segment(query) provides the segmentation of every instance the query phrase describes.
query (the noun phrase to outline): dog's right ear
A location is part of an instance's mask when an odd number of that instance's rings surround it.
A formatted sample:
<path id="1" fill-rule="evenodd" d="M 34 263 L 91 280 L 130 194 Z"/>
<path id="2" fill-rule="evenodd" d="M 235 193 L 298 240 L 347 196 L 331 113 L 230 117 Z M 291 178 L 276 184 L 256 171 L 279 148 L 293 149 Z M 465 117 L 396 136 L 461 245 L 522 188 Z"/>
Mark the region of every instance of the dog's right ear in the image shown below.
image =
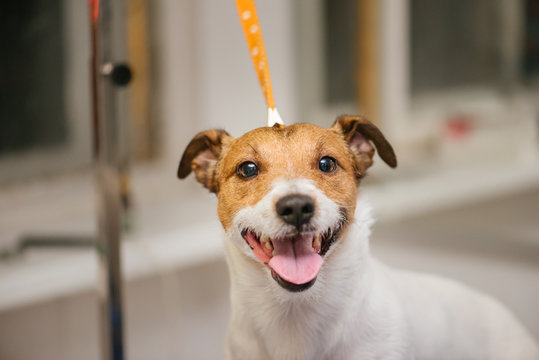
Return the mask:
<path id="1" fill-rule="evenodd" d="M 397 161 L 395 153 L 391 145 L 378 128 L 368 120 L 361 116 L 342 115 L 338 117 L 332 126 L 331 129 L 337 132 L 343 136 L 356 160 L 357 167 L 356 171 L 358 177 L 362 177 L 373 162 L 374 148 L 371 143 L 373 143 L 383 161 L 394 169 L 397 165 Z"/>
<path id="2" fill-rule="evenodd" d="M 233 139 L 225 130 L 209 130 L 198 133 L 187 146 L 184 152 L 179 165 L 177 174 L 180 179 L 184 179 L 193 171 L 198 182 L 212 192 L 217 193 L 219 186 L 216 177 L 216 164 L 219 159 L 224 146 L 225 146 Z"/>

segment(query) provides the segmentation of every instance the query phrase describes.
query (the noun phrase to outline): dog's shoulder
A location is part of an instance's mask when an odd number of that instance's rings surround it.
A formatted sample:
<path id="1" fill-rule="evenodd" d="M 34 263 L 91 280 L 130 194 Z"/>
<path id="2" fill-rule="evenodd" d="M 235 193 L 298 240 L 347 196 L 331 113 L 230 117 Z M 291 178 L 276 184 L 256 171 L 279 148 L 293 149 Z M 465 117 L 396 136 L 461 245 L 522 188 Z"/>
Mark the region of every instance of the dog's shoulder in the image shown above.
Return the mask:
<path id="1" fill-rule="evenodd" d="M 430 354 L 428 349 L 454 349 L 457 353 L 470 358 L 480 358 L 489 359 L 495 356 L 504 355 L 498 358 L 539 359 L 539 350 L 530 334 L 504 305 L 492 297 L 451 279 L 440 276 L 400 270 L 391 270 L 390 280 L 401 302 L 412 327 L 413 341 L 416 354 L 419 358 L 428 358 L 432 355 L 440 356 L 440 354 Z"/>

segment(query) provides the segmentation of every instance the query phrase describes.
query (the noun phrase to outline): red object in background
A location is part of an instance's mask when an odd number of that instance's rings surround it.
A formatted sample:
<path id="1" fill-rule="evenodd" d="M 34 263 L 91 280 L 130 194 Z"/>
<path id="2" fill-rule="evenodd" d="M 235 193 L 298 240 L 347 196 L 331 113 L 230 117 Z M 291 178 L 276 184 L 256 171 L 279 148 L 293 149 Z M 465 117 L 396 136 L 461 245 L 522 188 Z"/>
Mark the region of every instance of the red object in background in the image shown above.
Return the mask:
<path id="1" fill-rule="evenodd" d="M 99 0 L 89 0 L 89 3 L 91 11 L 91 19 L 94 24 L 97 21 L 99 13 Z"/>
<path id="2" fill-rule="evenodd" d="M 460 140 L 465 138 L 469 136 L 473 132 L 475 119 L 473 116 L 464 114 L 460 114 L 450 117 L 446 120 L 445 129 L 445 133 L 448 138 L 455 140 Z"/>

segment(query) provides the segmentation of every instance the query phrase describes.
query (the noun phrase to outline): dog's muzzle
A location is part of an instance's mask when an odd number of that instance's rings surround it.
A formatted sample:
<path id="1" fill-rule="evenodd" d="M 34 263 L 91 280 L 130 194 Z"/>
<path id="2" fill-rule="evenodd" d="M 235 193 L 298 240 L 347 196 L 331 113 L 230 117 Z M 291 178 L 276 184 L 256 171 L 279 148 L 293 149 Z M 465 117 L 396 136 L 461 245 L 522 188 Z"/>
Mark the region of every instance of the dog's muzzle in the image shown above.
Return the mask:
<path id="1" fill-rule="evenodd" d="M 271 237 L 254 229 L 246 228 L 242 229 L 242 236 L 250 247 L 257 258 L 271 269 L 272 276 L 280 286 L 287 290 L 295 292 L 306 290 L 314 284 L 323 262 L 323 257 L 339 235 L 342 226 L 346 217 L 341 217 L 338 221 L 329 227 L 322 230 L 316 228 L 312 220 L 316 211 L 316 203 L 312 197 L 304 194 L 291 194 L 278 199 L 275 205 L 275 212 L 289 230 L 286 234 L 275 237 Z"/>

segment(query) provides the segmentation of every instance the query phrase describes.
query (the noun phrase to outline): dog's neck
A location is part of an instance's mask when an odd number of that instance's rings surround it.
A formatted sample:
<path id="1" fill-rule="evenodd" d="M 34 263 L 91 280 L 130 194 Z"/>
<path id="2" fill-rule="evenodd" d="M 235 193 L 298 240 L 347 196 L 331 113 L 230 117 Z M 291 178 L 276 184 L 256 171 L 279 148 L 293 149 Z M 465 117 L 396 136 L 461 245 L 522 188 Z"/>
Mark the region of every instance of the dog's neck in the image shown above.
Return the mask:
<path id="1" fill-rule="evenodd" d="M 349 316 L 358 313 L 363 304 L 363 300 L 371 291 L 372 283 L 371 260 L 368 241 L 371 223 L 370 206 L 363 200 L 358 203 L 355 219 L 348 227 L 343 235 L 327 255 L 323 267 L 313 287 L 303 292 L 296 293 L 285 290 L 276 283 L 262 264 L 244 256 L 230 241 L 226 241 L 226 251 L 231 277 L 232 327 L 245 329 L 251 339 L 257 336 L 259 342 L 263 342 L 266 350 L 272 352 L 270 357 L 280 356 L 273 351 L 281 350 L 283 355 L 290 356 L 291 349 L 298 354 L 298 358 L 310 358 L 319 347 L 332 348 L 336 346 L 337 341 L 342 341 L 343 325 L 350 321 Z"/>

